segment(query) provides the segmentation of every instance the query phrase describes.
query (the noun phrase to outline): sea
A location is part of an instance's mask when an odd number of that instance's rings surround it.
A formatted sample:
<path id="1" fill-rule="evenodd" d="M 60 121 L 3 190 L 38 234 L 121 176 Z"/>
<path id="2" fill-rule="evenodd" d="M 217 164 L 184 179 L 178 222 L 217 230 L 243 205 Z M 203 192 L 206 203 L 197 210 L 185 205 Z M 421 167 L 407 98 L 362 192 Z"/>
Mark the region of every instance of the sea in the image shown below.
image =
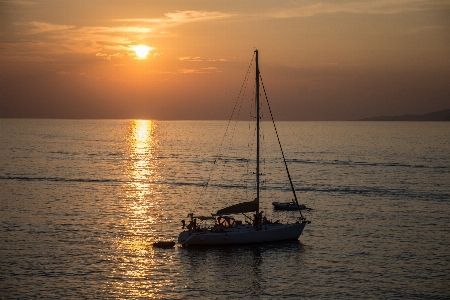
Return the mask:
<path id="1" fill-rule="evenodd" d="M 0 299 L 450 299 L 450 122 L 277 122 L 276 127 L 298 200 L 310 209 L 301 212 L 310 221 L 299 240 L 265 244 L 215 247 L 175 247 L 167 249 L 152 247 L 155 241 L 176 239 L 189 213 L 208 216 L 226 206 L 255 199 L 255 126 L 245 121 L 62 120 L 26 119 L 0 119 Z M 295 222 L 300 213 L 273 210 L 271 201 L 289 201 L 294 198 L 286 173 L 276 135 L 270 133 L 273 123 L 263 122 L 261 140 L 265 146 L 261 147 L 261 209 L 270 221 Z"/>

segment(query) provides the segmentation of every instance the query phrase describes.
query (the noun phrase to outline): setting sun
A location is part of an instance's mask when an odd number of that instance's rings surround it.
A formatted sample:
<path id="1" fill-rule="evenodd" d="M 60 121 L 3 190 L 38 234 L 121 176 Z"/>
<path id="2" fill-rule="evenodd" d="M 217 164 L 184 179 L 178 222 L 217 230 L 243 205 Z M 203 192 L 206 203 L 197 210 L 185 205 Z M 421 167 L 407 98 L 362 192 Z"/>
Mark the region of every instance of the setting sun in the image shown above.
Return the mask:
<path id="1" fill-rule="evenodd" d="M 146 46 L 139 45 L 134 47 L 133 48 L 136 54 L 139 58 L 145 58 L 148 54 L 148 53 L 151 49 L 150 47 Z"/>

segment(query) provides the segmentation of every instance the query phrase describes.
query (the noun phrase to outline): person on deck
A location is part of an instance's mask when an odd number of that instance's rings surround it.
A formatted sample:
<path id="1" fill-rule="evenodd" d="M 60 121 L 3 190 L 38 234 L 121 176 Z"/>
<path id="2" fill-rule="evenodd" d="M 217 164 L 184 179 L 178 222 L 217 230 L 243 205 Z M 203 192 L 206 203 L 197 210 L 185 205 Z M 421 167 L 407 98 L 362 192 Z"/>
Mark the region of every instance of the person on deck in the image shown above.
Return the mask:
<path id="1" fill-rule="evenodd" d="M 259 221 L 258 214 L 254 214 L 253 226 L 258 230 L 259 226 Z"/>
<path id="2" fill-rule="evenodd" d="M 261 227 L 262 223 L 261 225 L 263 218 L 263 211 L 260 211 L 259 215 L 258 213 L 258 224 L 257 222 L 258 229 L 262 229 L 262 225 Z"/>

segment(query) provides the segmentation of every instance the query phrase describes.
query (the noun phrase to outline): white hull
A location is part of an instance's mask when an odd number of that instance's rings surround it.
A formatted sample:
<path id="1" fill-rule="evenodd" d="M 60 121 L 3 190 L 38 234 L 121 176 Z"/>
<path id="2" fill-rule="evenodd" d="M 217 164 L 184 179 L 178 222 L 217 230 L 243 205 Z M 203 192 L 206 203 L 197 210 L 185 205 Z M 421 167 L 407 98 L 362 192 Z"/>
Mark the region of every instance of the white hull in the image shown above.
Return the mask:
<path id="1" fill-rule="evenodd" d="M 188 231 L 184 231 L 179 234 L 178 243 L 185 245 L 216 245 L 239 244 L 246 244 L 281 241 L 284 240 L 298 239 L 300 236 L 307 222 L 292 224 L 270 224 L 262 225 L 262 229 L 256 230 L 252 225 L 239 225 L 231 228 L 227 228 L 222 232 L 213 232 L 209 230 L 205 230 L 200 232 L 189 233 Z"/>

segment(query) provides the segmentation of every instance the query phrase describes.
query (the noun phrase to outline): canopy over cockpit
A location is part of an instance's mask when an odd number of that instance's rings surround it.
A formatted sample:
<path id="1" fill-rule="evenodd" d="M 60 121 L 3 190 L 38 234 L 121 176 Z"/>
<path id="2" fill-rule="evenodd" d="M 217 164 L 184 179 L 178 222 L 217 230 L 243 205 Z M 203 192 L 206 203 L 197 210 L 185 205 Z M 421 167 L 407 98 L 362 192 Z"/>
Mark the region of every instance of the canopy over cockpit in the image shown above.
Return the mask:
<path id="1" fill-rule="evenodd" d="M 213 216 L 220 216 L 230 214 L 236 214 L 252 212 L 256 212 L 258 209 L 258 204 L 254 201 L 250 201 L 248 202 L 244 202 L 232 205 L 219 210 L 218 210 L 216 214 L 213 214 Z"/>

